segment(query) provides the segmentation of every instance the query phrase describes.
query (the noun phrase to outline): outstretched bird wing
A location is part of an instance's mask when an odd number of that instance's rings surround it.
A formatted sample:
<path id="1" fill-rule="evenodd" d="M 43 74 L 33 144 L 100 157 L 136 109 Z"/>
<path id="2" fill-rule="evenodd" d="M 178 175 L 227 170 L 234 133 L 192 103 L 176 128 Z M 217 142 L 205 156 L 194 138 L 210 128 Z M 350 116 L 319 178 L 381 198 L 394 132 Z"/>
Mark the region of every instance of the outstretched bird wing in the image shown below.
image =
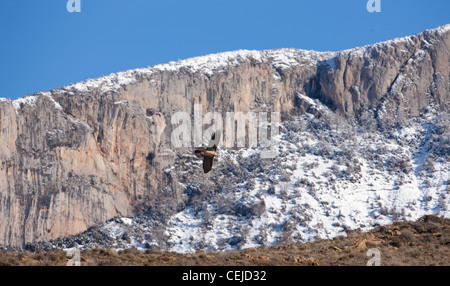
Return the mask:
<path id="1" fill-rule="evenodd" d="M 203 153 L 206 149 L 202 147 L 199 148 L 194 151 L 194 152 L 197 157 L 202 157 L 203 155 Z"/>
<path id="2" fill-rule="evenodd" d="M 204 156 L 203 159 L 203 169 L 205 174 L 209 172 L 210 171 L 211 171 L 213 163 L 213 159 L 215 158 L 211 157 Z"/>
<path id="3" fill-rule="evenodd" d="M 216 156 L 215 152 L 217 151 L 217 147 L 219 144 L 220 134 L 220 132 L 218 136 L 216 136 L 216 132 L 214 132 L 211 137 L 211 139 L 207 147 L 208 148 L 201 147 L 195 150 L 195 155 L 198 157 L 203 157 L 203 167 L 204 173 L 208 173 L 212 168 L 213 164 L 214 156 Z M 206 151 L 214 151 L 213 155 L 212 157 L 211 152 L 207 153 Z"/>

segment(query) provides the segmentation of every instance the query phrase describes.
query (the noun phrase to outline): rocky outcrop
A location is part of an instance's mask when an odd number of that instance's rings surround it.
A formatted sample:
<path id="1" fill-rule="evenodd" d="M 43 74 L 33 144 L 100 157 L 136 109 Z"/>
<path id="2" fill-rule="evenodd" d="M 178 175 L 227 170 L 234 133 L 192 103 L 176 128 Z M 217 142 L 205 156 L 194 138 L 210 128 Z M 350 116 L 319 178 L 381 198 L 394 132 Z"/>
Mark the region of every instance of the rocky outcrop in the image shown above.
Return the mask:
<path id="1" fill-rule="evenodd" d="M 129 213 L 131 209 L 124 192 L 115 178 L 110 164 L 101 153 L 89 125 L 63 112 L 59 105 L 48 95 L 38 95 L 27 100 L 32 102 L 14 102 L 16 109 L 11 101 L 2 102 L 0 110 L 2 133 L 0 183 L 0 240 L 3 245 L 19 246 L 26 242 L 41 239 L 55 238 L 81 231 L 94 224 L 121 213 Z"/>
<path id="2" fill-rule="evenodd" d="M 440 111 L 449 110 L 450 94 L 449 77 L 450 73 L 449 56 L 450 39 L 449 34 L 449 25 L 412 36 L 340 52 L 333 59 L 319 63 L 318 73 L 308 86 L 308 95 L 316 97 L 337 109 L 347 116 L 354 116 L 363 109 L 374 109 L 380 112 L 388 103 L 397 116 L 410 118 L 417 116 L 431 105 L 437 107 Z"/>
<path id="3" fill-rule="evenodd" d="M 97 79 L 71 85 L 15 100 L 0 99 L 0 245 L 21 247 L 28 242 L 53 239 L 78 233 L 115 216 L 127 216 L 138 210 L 151 210 L 157 212 L 175 212 L 183 203 L 183 191 L 177 183 L 177 178 L 163 171 L 178 156 L 169 143 L 172 131 L 171 116 L 176 112 L 183 111 L 193 115 L 194 104 L 202 104 L 203 114 L 209 111 L 223 113 L 231 111 L 265 111 L 280 112 L 282 120 L 294 114 L 304 112 L 321 113 L 314 109 L 314 100 L 318 100 L 347 117 L 357 116 L 361 111 L 370 110 L 381 120 L 393 114 L 395 118 L 417 116 L 431 105 L 441 111 L 448 111 L 450 99 L 449 68 L 450 24 L 421 34 L 345 51 L 324 53 L 290 49 L 263 51 L 239 51 L 206 56 L 147 68 L 114 74 Z"/>

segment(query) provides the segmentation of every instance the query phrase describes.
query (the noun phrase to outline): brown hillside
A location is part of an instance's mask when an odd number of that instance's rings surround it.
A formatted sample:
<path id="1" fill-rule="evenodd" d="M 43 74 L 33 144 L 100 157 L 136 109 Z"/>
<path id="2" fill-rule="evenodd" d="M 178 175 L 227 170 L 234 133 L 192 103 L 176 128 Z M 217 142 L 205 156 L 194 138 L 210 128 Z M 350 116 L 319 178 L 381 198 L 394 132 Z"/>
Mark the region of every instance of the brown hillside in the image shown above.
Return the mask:
<path id="1" fill-rule="evenodd" d="M 450 265 L 450 219 L 444 219 L 430 216 L 426 216 L 415 222 L 398 222 L 388 226 L 382 226 L 366 233 L 355 231 L 349 232 L 347 237 L 341 237 L 331 240 L 324 240 L 307 243 L 292 244 L 265 248 L 254 248 L 237 251 L 188 254 L 184 255 L 175 253 L 150 251 L 142 252 L 135 250 L 125 250 L 117 252 L 110 250 L 85 250 L 81 252 L 81 265 L 92 266 L 123 266 L 127 265 L 146 266 L 301 266 L 350 265 L 365 266 L 371 257 L 367 256 L 368 249 L 377 248 L 380 252 L 381 266 L 395 265 L 404 266 L 419 265 L 438 266 Z M 6 266 L 11 265 L 58 265 L 63 266 L 67 264 L 68 259 L 65 252 L 61 250 L 45 253 L 39 250 L 33 253 L 29 252 L 13 252 L 0 250 L 0 265 Z"/>

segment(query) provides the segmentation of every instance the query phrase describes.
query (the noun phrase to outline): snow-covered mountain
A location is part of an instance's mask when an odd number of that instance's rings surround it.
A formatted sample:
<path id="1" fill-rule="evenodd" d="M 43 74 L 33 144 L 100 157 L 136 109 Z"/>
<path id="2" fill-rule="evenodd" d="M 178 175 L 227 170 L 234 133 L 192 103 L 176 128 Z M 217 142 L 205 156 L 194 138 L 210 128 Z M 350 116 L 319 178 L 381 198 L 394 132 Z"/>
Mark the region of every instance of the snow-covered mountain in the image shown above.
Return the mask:
<path id="1" fill-rule="evenodd" d="M 280 243 L 303 242 L 346 235 L 346 231 L 353 229 L 370 230 L 377 226 L 390 224 L 396 221 L 407 220 L 413 221 L 425 215 L 434 215 L 449 218 L 450 214 L 450 118 L 449 114 L 440 114 L 431 108 L 426 115 L 409 120 L 404 126 L 387 131 L 380 131 L 370 122 L 349 123 L 318 103 L 324 114 L 320 118 L 308 113 L 284 122 L 281 135 L 276 138 L 277 156 L 273 159 L 260 159 L 260 145 L 240 150 L 220 149 L 214 172 L 206 181 L 199 172 L 202 163 L 189 154 L 180 154 L 175 164 L 164 171 L 169 175 L 177 177 L 183 189 L 186 203 L 174 214 L 161 219 L 148 213 L 127 217 L 119 217 L 97 226 L 80 235 L 40 245 L 46 249 L 75 247 L 84 248 L 115 248 L 160 249 L 184 253 L 192 253 L 200 250 L 211 251 L 275 245 Z"/>
<path id="2" fill-rule="evenodd" d="M 339 52 L 321 52 L 287 49 L 260 51 L 243 50 L 199 57 L 146 68 L 117 73 L 39 93 L 16 100 L 0 99 L 0 201 L 0 245 L 32 248 L 39 244 L 45 248 L 156 248 L 186 253 L 198 250 L 224 250 L 335 237 L 357 228 L 366 230 L 398 220 L 414 220 L 426 214 L 449 217 L 450 99 L 450 24 L 420 34 Z M 203 174 L 200 160 L 193 155 L 193 147 L 181 150 L 171 148 L 170 139 L 173 131 L 172 114 L 186 111 L 191 117 L 196 103 L 205 112 L 277 112 L 280 116 L 280 135 L 275 138 L 275 158 L 261 158 L 264 147 L 259 144 L 237 148 L 219 147 L 219 155 L 210 174 Z"/>

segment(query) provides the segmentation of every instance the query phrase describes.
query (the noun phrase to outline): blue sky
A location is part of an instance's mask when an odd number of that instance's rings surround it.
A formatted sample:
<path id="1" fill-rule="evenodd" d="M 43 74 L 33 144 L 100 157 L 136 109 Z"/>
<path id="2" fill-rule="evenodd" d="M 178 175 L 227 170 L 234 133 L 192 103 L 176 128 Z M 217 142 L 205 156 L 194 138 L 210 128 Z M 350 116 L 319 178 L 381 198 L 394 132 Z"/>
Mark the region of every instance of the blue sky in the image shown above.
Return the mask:
<path id="1" fill-rule="evenodd" d="M 195 56 L 240 49 L 253 49 L 294 48 L 323 51 L 336 51 L 417 33 L 442 25 L 450 23 L 450 0 L 381 0 L 381 13 L 369 13 L 366 9 L 367 0 L 278 0 L 274 1 L 250 0 L 81 0 L 81 13 L 69 13 L 66 9 L 67 0 L 2 0 L 0 7 L 0 97 L 16 98 L 41 91 L 123 70 L 138 68 Z"/>

